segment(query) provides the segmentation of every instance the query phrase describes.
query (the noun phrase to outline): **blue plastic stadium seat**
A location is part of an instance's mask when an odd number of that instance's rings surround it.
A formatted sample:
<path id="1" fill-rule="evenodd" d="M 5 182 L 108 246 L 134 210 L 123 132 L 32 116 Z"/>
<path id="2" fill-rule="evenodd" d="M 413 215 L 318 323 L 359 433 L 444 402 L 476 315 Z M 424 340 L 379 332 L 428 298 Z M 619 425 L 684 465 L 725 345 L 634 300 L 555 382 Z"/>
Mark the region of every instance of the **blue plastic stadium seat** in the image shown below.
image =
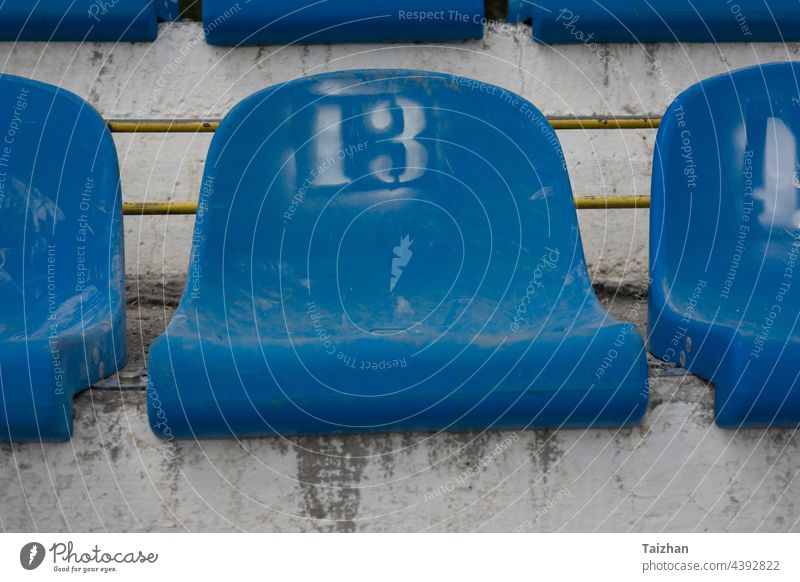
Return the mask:
<path id="1" fill-rule="evenodd" d="M 666 113 L 657 139 L 652 189 L 650 257 L 653 282 L 650 295 L 650 349 L 656 356 L 683 366 L 716 384 L 716 423 L 725 427 L 794 425 L 800 421 L 800 335 L 797 328 L 800 315 L 800 109 L 800 64 L 781 63 L 755 67 L 708 79 L 681 93 Z"/>
<path id="2" fill-rule="evenodd" d="M 56 41 L 115 42 L 152 41 L 157 38 L 157 20 L 175 20 L 178 16 L 178 0 L 2 0 L 0 4 L 0 41 Z"/>
<path id="3" fill-rule="evenodd" d="M 649 0 L 509 0 L 509 20 L 513 21 L 531 19 L 534 39 L 544 43 L 579 43 L 589 45 L 612 42 L 635 43 L 666 42 L 748 42 L 800 40 L 800 11 L 796 0 L 672 0 L 665 2 Z"/>
<path id="4" fill-rule="evenodd" d="M 614 321 L 599 304 L 587 275 L 572 196 L 561 148 L 550 124 L 533 105 L 513 93 L 480 82 L 433 73 L 397 70 L 343 71 L 301 79 L 258 92 L 241 102 L 224 119 L 214 137 L 207 160 L 186 287 L 176 315 L 152 347 L 149 362 L 149 409 L 151 426 L 160 437 L 208 437 L 405 430 L 461 430 L 495 428 L 618 426 L 638 422 L 647 404 L 645 346 L 633 326 Z"/>
<path id="5" fill-rule="evenodd" d="M 102 118 L 86 102 L 71 93 L 46 84 L 0 74 L 0 311 L 0 440 L 64 440 L 72 433 L 72 396 L 95 381 L 116 372 L 125 362 L 124 276 L 119 175 L 114 144 Z"/>
<path id="6" fill-rule="evenodd" d="M 298 44 L 331 43 L 422 41 L 448 41 L 466 39 L 481 39 L 483 32 L 484 16 L 484 0 L 373 0 L 369 2 L 355 2 L 351 0 L 327 0 L 321 3 L 304 0 L 288 0 L 246 3 L 233 0 L 203 0 L 202 8 L 204 28 L 208 44 L 216 45 Z"/>

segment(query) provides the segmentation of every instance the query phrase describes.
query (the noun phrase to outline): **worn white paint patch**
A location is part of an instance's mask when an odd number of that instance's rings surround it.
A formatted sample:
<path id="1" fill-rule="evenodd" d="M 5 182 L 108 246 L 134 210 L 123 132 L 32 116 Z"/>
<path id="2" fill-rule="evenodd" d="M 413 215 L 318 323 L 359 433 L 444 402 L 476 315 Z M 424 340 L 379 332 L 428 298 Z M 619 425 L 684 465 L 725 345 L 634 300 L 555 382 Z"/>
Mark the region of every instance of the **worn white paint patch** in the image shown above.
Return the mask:
<path id="1" fill-rule="evenodd" d="M 0 445 L 0 527 L 6 531 L 58 530 L 248 530 L 253 531 L 366 530 L 684 531 L 688 530 L 783 531 L 800 529 L 800 485 L 797 480 L 798 438 L 793 430 L 726 432 L 712 425 L 713 394 L 705 383 L 693 378 L 663 376 L 654 380 L 651 407 L 644 424 L 636 429 L 441 435 L 410 434 L 308 439 L 184 442 L 168 455 L 147 427 L 144 393 L 91 392 L 76 399 L 76 434 L 70 444 Z M 527 28 L 489 32 L 483 41 L 449 45 L 226 48 L 206 46 L 195 23 L 180 23 L 163 29 L 153 45 L 0 44 L 1 70 L 60 85 L 88 99 L 106 117 L 219 117 L 253 91 L 303 75 L 332 70 L 380 66 L 436 70 L 488 81 L 522 94 L 549 115 L 661 114 L 676 92 L 705 77 L 754 63 L 797 59 L 800 45 L 624 45 L 608 47 L 628 74 L 604 67 L 584 46 L 544 47 L 533 44 Z M 197 199 L 209 135 L 116 135 L 126 200 Z M 575 194 L 647 194 L 649 186 L 653 131 L 560 132 Z M 580 212 L 582 235 L 592 274 L 597 282 L 639 285 L 646 279 L 647 210 Z M 125 218 L 127 273 L 134 286 L 137 275 L 166 274 L 173 288 L 171 302 L 181 287 L 175 276 L 186 272 L 192 217 Z M 132 357 L 139 366 L 153 331 L 138 324 L 158 318 L 140 306 L 129 309 L 129 330 Z M 619 298 L 604 298 L 623 319 L 640 319 L 644 315 Z M 142 284 L 132 296 L 158 298 L 161 292 Z"/>

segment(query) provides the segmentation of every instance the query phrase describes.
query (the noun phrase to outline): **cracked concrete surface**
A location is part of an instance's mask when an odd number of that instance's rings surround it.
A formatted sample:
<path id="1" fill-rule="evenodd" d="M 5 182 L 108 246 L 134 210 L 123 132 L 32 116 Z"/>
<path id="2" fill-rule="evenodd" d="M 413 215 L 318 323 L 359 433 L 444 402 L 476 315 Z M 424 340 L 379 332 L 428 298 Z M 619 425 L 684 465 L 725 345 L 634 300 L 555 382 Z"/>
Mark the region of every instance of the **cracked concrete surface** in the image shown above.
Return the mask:
<path id="1" fill-rule="evenodd" d="M 651 360 L 651 402 L 645 421 L 636 428 L 620 430 L 498 432 L 430 435 L 418 433 L 323 438 L 180 442 L 172 452 L 153 436 L 147 424 L 144 391 L 88 391 L 75 400 L 75 436 L 69 444 L 0 444 L 0 529 L 7 531 L 355 531 L 655 531 L 787 531 L 800 529 L 799 439 L 793 430 L 724 431 L 713 425 L 713 390 L 706 382 Z M 607 48 L 625 70 L 609 69 L 584 46 L 545 47 L 532 44 L 528 27 L 493 27 L 482 41 L 444 45 L 224 48 L 205 45 L 198 24 L 164 25 L 155 44 L 0 44 L 2 71 L 58 84 L 88 99 L 107 118 L 219 117 L 252 91 L 305 74 L 360 67 L 409 67 L 453 73 L 494 83 L 522 94 L 549 115 L 661 114 L 675 93 L 704 77 L 760 62 L 798 59 L 800 45 L 620 45 Z M 192 217 L 133 217 L 125 219 L 130 370 L 144 368 L 147 346 L 173 313 L 187 266 Z M 581 211 L 580 222 L 591 273 L 605 303 L 618 318 L 644 326 L 645 306 L 628 293 L 646 281 L 647 210 Z M 126 200 L 197 199 L 209 135 L 116 135 Z M 559 132 L 576 194 L 647 194 L 654 134 L 650 131 Z"/>

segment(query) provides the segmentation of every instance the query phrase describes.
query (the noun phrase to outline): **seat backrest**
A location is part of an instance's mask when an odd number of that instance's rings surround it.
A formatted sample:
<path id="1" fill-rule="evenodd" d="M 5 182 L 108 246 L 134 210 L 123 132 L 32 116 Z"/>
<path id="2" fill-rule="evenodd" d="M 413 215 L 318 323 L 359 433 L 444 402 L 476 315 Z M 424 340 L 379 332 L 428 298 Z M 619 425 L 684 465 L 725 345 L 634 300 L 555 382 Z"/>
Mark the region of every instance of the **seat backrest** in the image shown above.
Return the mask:
<path id="1" fill-rule="evenodd" d="M 177 1 L 173 0 L 5 0 L 0 3 L 0 41 L 98 41 L 115 42 L 152 41 L 157 38 L 157 18 L 177 17 Z"/>
<path id="2" fill-rule="evenodd" d="M 322 2 L 312 2 L 305 0 L 285 0 L 269 2 L 242 2 L 235 0 L 204 0 L 202 4 L 204 30 L 209 44 L 220 45 L 265 44 L 290 44 L 422 41 L 443 41 L 481 38 L 483 34 L 484 16 L 484 0 L 373 0 L 369 2 L 355 2 L 351 0 L 326 0 Z"/>
<path id="3" fill-rule="evenodd" d="M 653 284 L 651 294 L 657 307 L 666 305 L 675 313 L 692 313 L 692 318 L 707 321 L 761 324 L 764 307 L 773 304 L 787 282 L 790 289 L 800 244 L 800 64 L 782 63 L 749 68 L 702 81 L 681 94 L 665 113 L 657 139 L 653 170 L 650 257 Z M 792 323 L 793 318 L 784 317 L 775 324 Z"/>
<path id="4" fill-rule="evenodd" d="M 223 120 L 212 141 L 206 165 L 183 309 L 204 314 L 226 312 L 231 321 L 256 319 L 261 329 L 290 324 L 297 333 L 309 330 L 310 311 L 327 312 L 337 324 L 368 332 L 467 326 L 491 320 L 500 332 L 535 326 L 553 317 L 558 303 L 577 299 L 593 309 L 597 304 L 587 274 L 564 156 L 552 127 L 536 108 L 515 94 L 485 83 L 442 74 L 399 70 L 368 70 L 334 73 L 300 79 L 256 93 L 241 102 Z"/>
<path id="5" fill-rule="evenodd" d="M 511 19 L 531 17 L 534 39 L 545 43 L 577 43 L 594 46 L 598 43 L 618 42 L 631 43 L 670 42 L 749 42 L 768 41 L 783 42 L 800 39 L 800 15 L 796 0 L 672 0 L 668 2 L 649 0 L 516 0 L 509 0 L 509 15 Z"/>
<path id="6" fill-rule="evenodd" d="M 3 300 L 0 306 L 0 337 L 29 337 L 38 332 L 47 333 L 49 323 L 58 322 L 58 333 L 108 311 L 112 304 L 119 310 L 124 304 L 124 270 L 121 233 L 121 198 L 117 157 L 112 138 L 102 118 L 90 105 L 76 95 L 47 84 L 8 75 L 0 75 L 0 289 Z"/>

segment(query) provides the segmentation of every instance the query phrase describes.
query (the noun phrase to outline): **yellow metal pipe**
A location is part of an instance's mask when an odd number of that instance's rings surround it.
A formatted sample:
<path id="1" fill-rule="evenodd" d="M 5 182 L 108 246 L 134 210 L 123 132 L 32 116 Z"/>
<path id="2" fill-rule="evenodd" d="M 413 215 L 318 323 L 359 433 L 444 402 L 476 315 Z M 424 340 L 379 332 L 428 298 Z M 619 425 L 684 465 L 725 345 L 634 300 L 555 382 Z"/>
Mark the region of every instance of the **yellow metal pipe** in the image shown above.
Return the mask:
<path id="1" fill-rule="evenodd" d="M 219 125 L 219 120 L 133 120 L 108 120 L 107 124 L 111 132 L 120 133 L 210 133 L 216 131 Z M 590 130 L 615 129 L 653 129 L 659 127 L 661 119 L 656 117 L 642 117 L 638 118 L 620 117 L 580 117 L 562 118 L 558 117 L 549 119 L 555 130 L 573 130 L 577 129 Z"/>
<path id="2" fill-rule="evenodd" d="M 617 209 L 640 208 L 650 208 L 650 196 L 590 196 L 574 197 L 575 205 L 577 209 Z"/>
<path id="3" fill-rule="evenodd" d="M 177 202 L 160 201 L 156 202 L 127 202 L 123 203 L 123 214 L 128 215 L 189 215 L 197 213 L 197 203 L 186 201 Z"/>
<path id="4" fill-rule="evenodd" d="M 188 201 L 172 202 L 158 201 L 160 202 L 127 202 L 123 204 L 123 214 L 128 215 L 188 215 L 195 214 L 197 210 L 197 203 Z M 650 196 L 587 196 L 574 198 L 576 209 L 613 209 L 650 208 Z"/>
<path id="5" fill-rule="evenodd" d="M 549 120 L 552 126 L 557 130 L 569 130 L 580 129 L 589 130 L 612 129 L 654 129 L 660 126 L 661 118 L 653 117 L 630 118 L 624 117 L 617 118 L 587 117 L 575 117 L 573 118 L 550 118 Z"/>
<path id="6" fill-rule="evenodd" d="M 219 120 L 174 120 L 170 121 L 144 120 L 108 120 L 107 124 L 111 132 L 118 133 L 210 133 L 215 131 L 219 125 Z"/>

